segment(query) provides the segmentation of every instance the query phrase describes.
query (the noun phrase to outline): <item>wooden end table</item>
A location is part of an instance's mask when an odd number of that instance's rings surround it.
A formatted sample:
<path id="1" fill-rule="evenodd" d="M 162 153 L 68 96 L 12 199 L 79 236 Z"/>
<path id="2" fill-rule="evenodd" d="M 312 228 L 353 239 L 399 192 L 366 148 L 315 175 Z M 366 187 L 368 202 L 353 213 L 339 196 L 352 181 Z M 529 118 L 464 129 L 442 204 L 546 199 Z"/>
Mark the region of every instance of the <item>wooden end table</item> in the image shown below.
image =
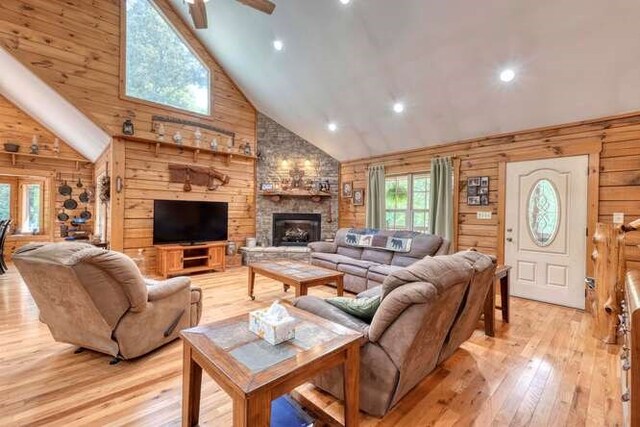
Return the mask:
<path id="1" fill-rule="evenodd" d="M 337 366 L 343 366 L 345 398 L 345 427 L 357 427 L 359 422 L 359 356 L 362 334 L 294 307 L 286 307 L 291 315 L 297 319 L 296 336 L 294 340 L 273 346 L 249 331 L 249 315 L 245 314 L 207 325 L 200 326 L 182 331 L 184 359 L 183 372 L 182 426 L 197 426 L 199 421 L 202 370 L 206 371 L 213 379 L 233 400 L 233 426 L 270 427 L 271 401 L 326 371 Z"/>
<path id="2" fill-rule="evenodd" d="M 255 300 L 254 292 L 255 276 L 257 274 L 282 282 L 285 292 L 292 286 L 295 288 L 295 297 L 307 295 L 309 287 L 331 284 L 335 282 L 338 296 L 343 296 L 343 281 L 344 273 L 305 263 L 286 261 L 274 261 L 272 262 L 264 262 L 252 264 L 248 266 L 248 294 L 251 299 Z"/>
<path id="3" fill-rule="evenodd" d="M 510 274 L 511 266 L 505 265 L 501 265 L 496 268 L 494 279 L 500 283 L 500 293 L 501 305 L 496 307 L 495 298 L 496 293 L 495 286 L 492 286 L 485 301 L 484 314 L 485 334 L 492 337 L 495 336 L 495 310 L 497 309 L 501 310 L 503 323 L 509 323 L 509 310 L 510 288 Z"/>

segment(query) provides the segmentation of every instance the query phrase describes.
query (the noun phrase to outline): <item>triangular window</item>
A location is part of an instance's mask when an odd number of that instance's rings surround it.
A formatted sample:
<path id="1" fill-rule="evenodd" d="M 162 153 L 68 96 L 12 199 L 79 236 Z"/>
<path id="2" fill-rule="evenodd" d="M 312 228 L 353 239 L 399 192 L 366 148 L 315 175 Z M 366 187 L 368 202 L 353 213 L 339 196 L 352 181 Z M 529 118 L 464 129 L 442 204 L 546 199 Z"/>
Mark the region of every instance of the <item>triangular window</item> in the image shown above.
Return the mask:
<path id="1" fill-rule="evenodd" d="M 127 96 L 205 115 L 210 115 L 210 70 L 191 49 L 165 17 L 156 7 L 152 0 L 126 0 L 126 69 L 125 92 Z"/>

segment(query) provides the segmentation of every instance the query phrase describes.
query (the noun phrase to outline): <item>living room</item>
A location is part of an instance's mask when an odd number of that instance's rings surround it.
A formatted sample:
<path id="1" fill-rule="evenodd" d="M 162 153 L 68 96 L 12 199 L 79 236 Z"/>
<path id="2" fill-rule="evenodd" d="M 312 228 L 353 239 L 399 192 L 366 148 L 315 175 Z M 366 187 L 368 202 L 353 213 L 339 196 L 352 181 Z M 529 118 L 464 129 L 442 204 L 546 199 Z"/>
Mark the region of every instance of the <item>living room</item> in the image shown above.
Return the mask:
<path id="1" fill-rule="evenodd" d="M 424 426 L 431 425 L 640 425 L 640 378 L 634 319 L 640 304 L 640 143 L 640 81 L 635 70 L 639 5 L 622 2 L 519 3 L 454 1 L 272 0 L 4 0 L 0 6 L 0 316 L 2 326 L 0 425 Z"/>

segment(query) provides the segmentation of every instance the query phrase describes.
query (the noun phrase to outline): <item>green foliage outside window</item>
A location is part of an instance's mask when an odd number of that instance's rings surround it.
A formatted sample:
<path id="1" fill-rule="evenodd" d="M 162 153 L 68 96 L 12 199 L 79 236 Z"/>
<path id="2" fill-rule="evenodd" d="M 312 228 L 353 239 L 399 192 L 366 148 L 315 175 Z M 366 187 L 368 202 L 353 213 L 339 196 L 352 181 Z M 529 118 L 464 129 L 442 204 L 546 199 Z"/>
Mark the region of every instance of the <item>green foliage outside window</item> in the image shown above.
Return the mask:
<path id="1" fill-rule="evenodd" d="M 0 220 L 10 219 L 11 210 L 10 212 L 11 196 L 11 186 L 8 184 L 0 184 Z"/>
<path id="2" fill-rule="evenodd" d="M 126 95 L 133 97 L 202 114 L 209 114 L 210 96 L 210 72 L 206 67 L 189 48 L 167 21 L 149 0 L 126 0 Z"/>

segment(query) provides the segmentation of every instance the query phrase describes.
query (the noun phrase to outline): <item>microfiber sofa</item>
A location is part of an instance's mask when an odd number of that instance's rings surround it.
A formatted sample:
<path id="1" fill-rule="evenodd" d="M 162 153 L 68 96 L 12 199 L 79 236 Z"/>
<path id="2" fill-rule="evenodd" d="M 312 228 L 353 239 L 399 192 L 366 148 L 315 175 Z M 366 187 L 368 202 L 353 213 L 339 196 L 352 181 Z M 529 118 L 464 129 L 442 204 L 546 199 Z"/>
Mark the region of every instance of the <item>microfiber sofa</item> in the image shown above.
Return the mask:
<path id="1" fill-rule="evenodd" d="M 114 363 L 120 359 L 131 359 L 145 354 L 177 338 L 182 329 L 197 325 L 201 316 L 201 290 L 190 286 L 190 278 L 178 277 L 163 281 L 154 281 L 144 278 L 133 261 L 122 253 L 100 249 L 86 243 L 62 242 L 56 243 L 26 245 L 14 253 L 13 260 L 38 307 L 41 321 L 48 326 L 55 340 L 104 353 L 115 357 Z"/>
<path id="2" fill-rule="evenodd" d="M 338 231 L 333 242 L 314 242 L 307 245 L 311 250 L 311 264 L 344 272 L 344 289 L 351 292 L 358 293 L 373 288 L 382 284 L 386 277 L 392 273 L 400 270 L 428 256 L 443 255 L 449 253 L 449 242 L 440 236 L 418 233 L 410 233 L 411 241 L 409 251 L 400 251 L 370 247 L 360 247 L 348 242 L 348 236 L 363 231 L 344 228 Z M 399 234 L 397 231 L 387 230 L 366 230 L 374 232 L 379 236 L 390 238 Z"/>
<path id="3" fill-rule="evenodd" d="M 294 301 L 295 306 L 362 333 L 364 337 L 361 345 L 360 370 L 360 409 L 374 416 L 384 416 L 393 406 L 441 363 L 452 355 L 458 347 L 472 335 L 482 312 L 487 294 L 492 287 L 496 265 L 495 259 L 472 250 L 451 255 L 428 257 L 402 269 L 392 272 L 382 285 L 359 294 L 358 298 L 380 295 L 381 302 L 370 324 L 344 312 L 320 298 L 312 296 L 301 297 Z M 337 367 L 313 379 L 314 384 L 339 399 L 344 400 L 342 369 Z"/>

